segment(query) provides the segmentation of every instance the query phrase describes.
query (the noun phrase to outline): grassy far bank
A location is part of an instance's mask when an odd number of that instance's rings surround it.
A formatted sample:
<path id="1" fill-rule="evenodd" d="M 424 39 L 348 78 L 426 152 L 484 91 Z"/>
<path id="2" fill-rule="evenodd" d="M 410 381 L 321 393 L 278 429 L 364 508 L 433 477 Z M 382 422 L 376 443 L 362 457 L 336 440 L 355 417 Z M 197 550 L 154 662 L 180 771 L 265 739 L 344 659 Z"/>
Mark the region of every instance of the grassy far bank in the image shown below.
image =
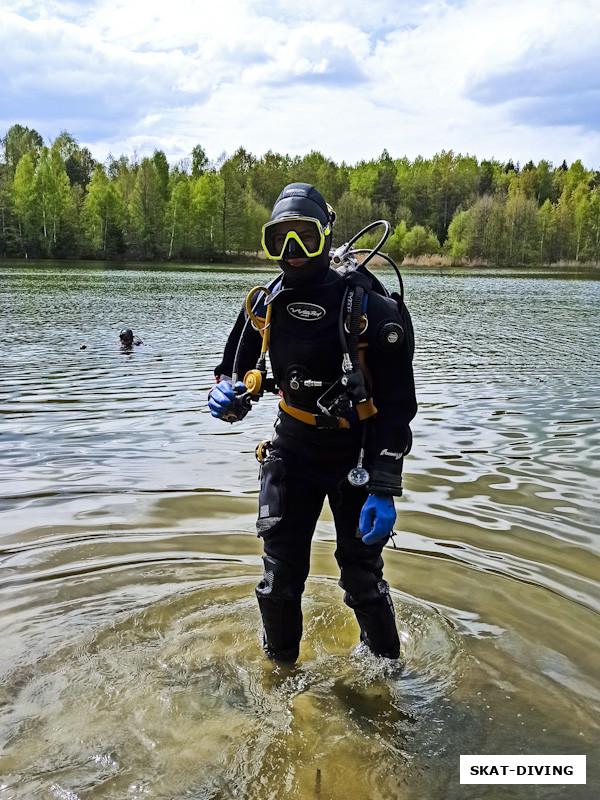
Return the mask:
<path id="1" fill-rule="evenodd" d="M 585 262 L 581 261 L 561 261 L 550 263 L 538 263 L 534 265 L 529 265 L 516 263 L 511 265 L 506 264 L 501 266 L 495 265 L 488 262 L 468 259 L 463 259 L 456 261 L 447 256 L 439 255 L 426 255 L 415 257 L 406 257 L 401 264 L 406 267 L 467 268 L 478 268 L 500 269 L 504 268 L 511 269 L 520 267 L 537 269 L 544 268 L 558 271 L 565 270 L 581 271 L 600 270 L 600 261 Z"/>

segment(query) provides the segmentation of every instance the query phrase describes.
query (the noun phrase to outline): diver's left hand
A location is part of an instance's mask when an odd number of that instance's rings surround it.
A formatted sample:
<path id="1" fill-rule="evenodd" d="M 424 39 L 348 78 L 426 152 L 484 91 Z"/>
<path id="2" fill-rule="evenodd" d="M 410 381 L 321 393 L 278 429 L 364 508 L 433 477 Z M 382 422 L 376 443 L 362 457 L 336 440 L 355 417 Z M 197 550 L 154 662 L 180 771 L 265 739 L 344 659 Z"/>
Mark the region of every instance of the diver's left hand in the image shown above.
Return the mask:
<path id="1" fill-rule="evenodd" d="M 362 535 L 362 540 L 365 544 L 370 545 L 387 539 L 392 532 L 396 517 L 396 512 L 392 495 L 370 494 L 367 499 L 361 511 L 359 522 L 359 530 Z"/>

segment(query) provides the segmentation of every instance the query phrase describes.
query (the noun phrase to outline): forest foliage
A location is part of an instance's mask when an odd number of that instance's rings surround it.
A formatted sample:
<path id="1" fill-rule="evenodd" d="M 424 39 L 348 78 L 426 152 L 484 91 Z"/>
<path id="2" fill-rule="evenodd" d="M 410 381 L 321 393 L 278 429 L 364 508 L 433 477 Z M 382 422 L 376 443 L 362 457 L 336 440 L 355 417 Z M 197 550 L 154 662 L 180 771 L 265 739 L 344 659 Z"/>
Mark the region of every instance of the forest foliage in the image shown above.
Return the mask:
<path id="1" fill-rule="evenodd" d="M 65 130 L 46 146 L 38 131 L 14 124 L 1 140 L 3 159 L 0 163 L 0 256 L 150 260 L 216 260 L 260 251 L 260 232 L 281 189 L 288 183 L 301 180 L 316 186 L 337 212 L 334 244 L 341 244 L 374 219 L 389 219 L 393 232 L 385 248 L 394 259 L 445 253 L 453 263 L 485 263 L 497 266 L 565 262 L 600 262 L 600 173 L 585 168 L 580 161 L 555 167 L 546 160 L 522 166 L 443 151 L 431 158 L 393 159 L 386 150 L 375 160 L 338 164 L 316 151 L 300 157 L 270 152 L 258 157 L 242 148 L 211 163 L 201 145 L 197 145 L 188 158 L 170 165 L 163 151 L 156 150 L 152 157 L 111 156 L 101 164 Z"/>

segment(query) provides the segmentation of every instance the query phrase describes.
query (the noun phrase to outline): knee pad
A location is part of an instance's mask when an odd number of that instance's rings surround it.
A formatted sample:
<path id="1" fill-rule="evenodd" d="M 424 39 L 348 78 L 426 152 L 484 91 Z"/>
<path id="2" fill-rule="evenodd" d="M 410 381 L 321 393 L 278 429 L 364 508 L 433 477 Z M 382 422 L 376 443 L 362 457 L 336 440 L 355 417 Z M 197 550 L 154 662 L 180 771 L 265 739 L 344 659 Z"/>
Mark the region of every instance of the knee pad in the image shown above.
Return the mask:
<path id="1" fill-rule="evenodd" d="M 386 581 L 382 580 L 366 585 L 363 583 L 353 587 L 351 581 L 346 581 L 343 587 L 345 589 L 344 600 L 349 607 L 355 608 L 361 605 L 380 600 L 382 597 L 390 598 L 389 587 Z"/>
<path id="2" fill-rule="evenodd" d="M 287 564 L 279 560 L 268 555 L 263 555 L 264 571 L 263 577 L 255 591 L 258 598 L 262 597 L 275 599 L 290 600 L 300 596 L 301 592 L 294 591 L 292 571 Z"/>

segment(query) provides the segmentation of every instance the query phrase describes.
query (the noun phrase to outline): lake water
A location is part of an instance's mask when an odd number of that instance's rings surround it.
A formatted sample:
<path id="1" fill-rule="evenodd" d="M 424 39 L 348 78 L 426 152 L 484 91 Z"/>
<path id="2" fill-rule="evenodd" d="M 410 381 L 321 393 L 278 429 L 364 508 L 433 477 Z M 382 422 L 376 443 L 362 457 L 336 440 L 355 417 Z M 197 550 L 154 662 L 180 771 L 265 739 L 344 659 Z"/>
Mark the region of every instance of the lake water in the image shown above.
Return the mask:
<path id="1" fill-rule="evenodd" d="M 386 548 L 386 576 L 393 590 L 403 645 L 402 667 L 356 651 L 358 629 L 338 587 L 331 516 L 326 508 L 318 526 L 304 605 L 306 628 L 299 661 L 295 667 L 275 666 L 262 655 L 253 589 L 261 574 L 261 546 L 254 529 L 258 485 L 254 446 L 271 434 L 277 399 L 266 396 L 243 422 L 231 427 L 209 417 L 205 399 L 227 334 L 247 289 L 268 279 L 269 268 L 198 267 L 192 270 L 0 262 L 1 391 L 0 404 L 0 799 L 179 798 L 447 800 L 469 798 L 594 798 L 599 793 L 599 529 L 600 275 L 419 269 L 404 271 L 406 295 L 416 329 L 415 371 L 420 409 L 413 425 L 414 447 L 405 464 L 405 496 L 398 502 L 397 549 Z M 459 754 L 587 754 L 587 786 L 459 786 Z M 148 344 L 127 354 L 117 347 L 118 331 L 127 325 Z"/>

